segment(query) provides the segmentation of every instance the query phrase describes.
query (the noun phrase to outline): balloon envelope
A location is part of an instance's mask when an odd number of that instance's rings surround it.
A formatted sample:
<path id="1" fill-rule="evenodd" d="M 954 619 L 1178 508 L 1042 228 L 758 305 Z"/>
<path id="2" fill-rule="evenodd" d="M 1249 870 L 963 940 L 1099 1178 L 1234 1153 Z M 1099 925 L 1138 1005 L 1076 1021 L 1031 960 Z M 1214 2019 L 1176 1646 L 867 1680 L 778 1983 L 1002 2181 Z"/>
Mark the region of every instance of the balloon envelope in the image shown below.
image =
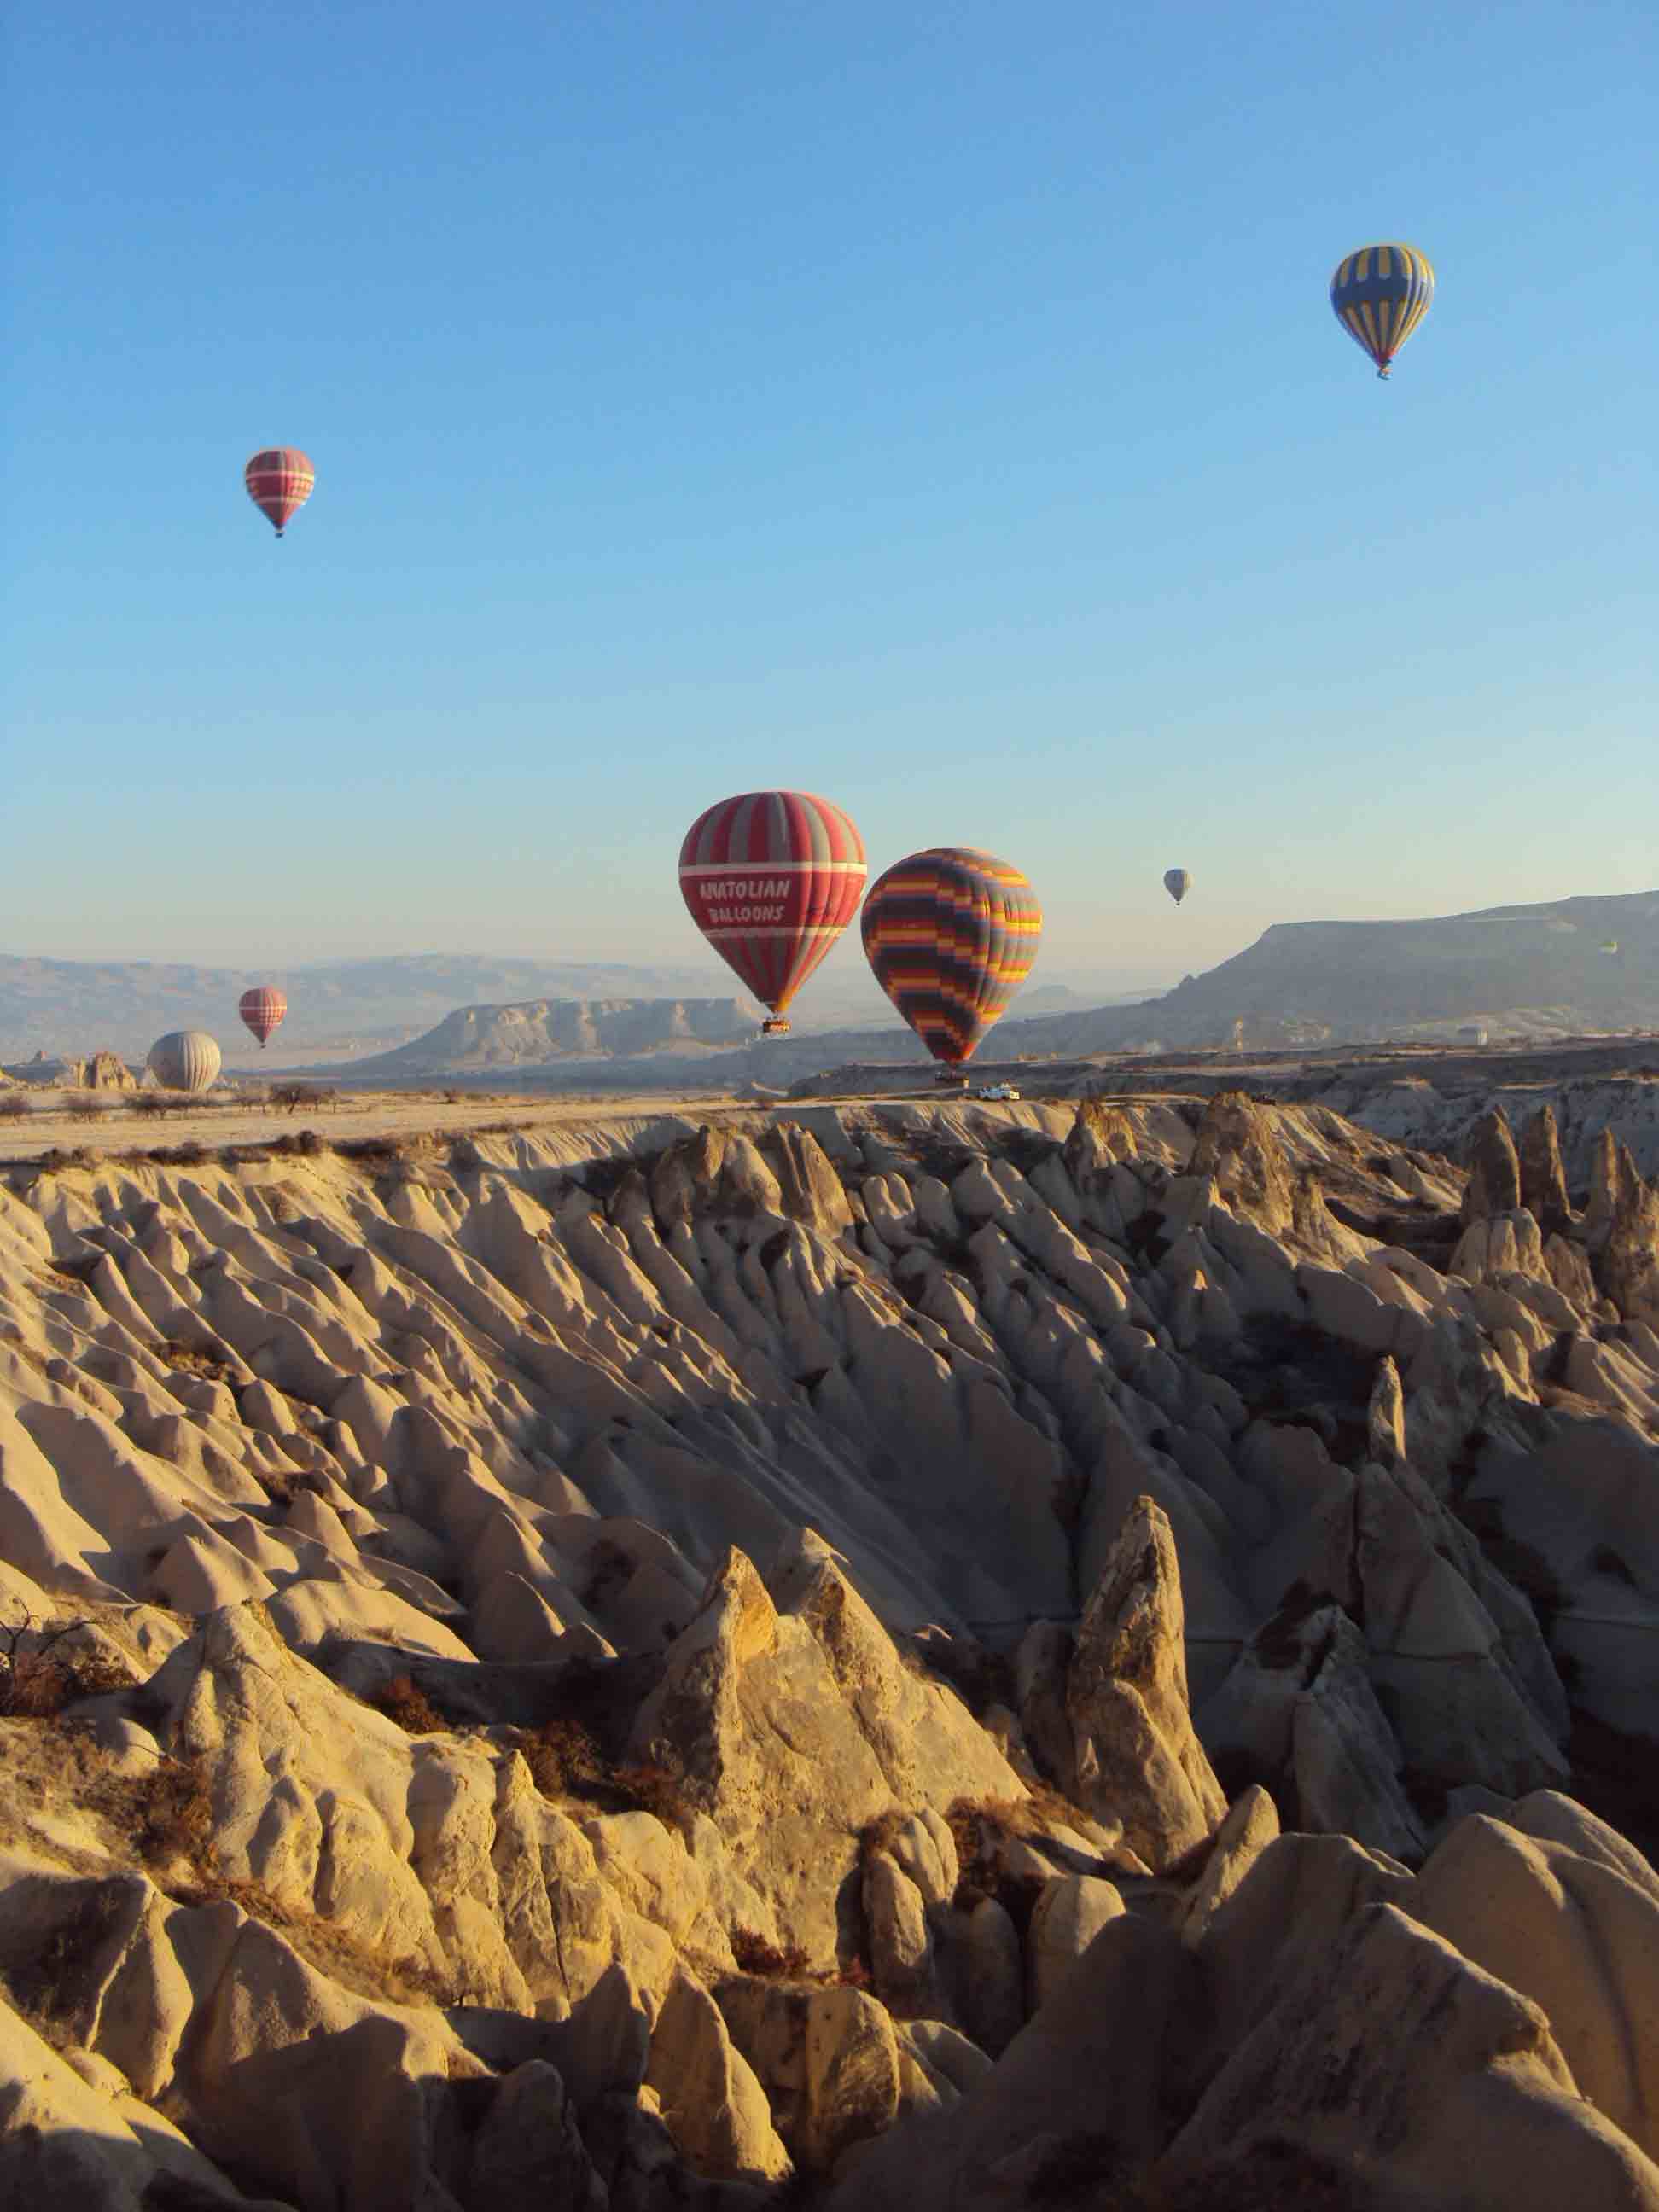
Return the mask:
<path id="1" fill-rule="evenodd" d="M 1345 258 L 1333 275 L 1330 289 L 1331 305 L 1340 324 L 1376 364 L 1379 375 L 1386 379 L 1395 355 L 1425 318 L 1433 300 L 1435 273 L 1426 257 L 1411 246 L 1394 242 L 1364 247 Z"/>
<path id="2" fill-rule="evenodd" d="M 1041 906 L 1022 872 L 979 849 L 941 848 L 915 854 L 890 869 L 872 885 L 865 902 L 861 927 L 866 954 L 879 984 L 933 1057 L 950 1065 L 964 1063 L 1006 1008 L 1036 960 L 1042 923 Z"/>
<path id="3" fill-rule="evenodd" d="M 708 809 L 687 832 L 679 857 L 679 883 L 684 903 L 699 929 L 752 993 L 775 1016 L 781 1015 L 832 947 L 856 912 L 867 872 L 863 841 L 848 815 L 830 802 L 811 793 L 779 790 L 738 794 Z"/>
<path id="4" fill-rule="evenodd" d="M 244 1024 L 264 1048 L 270 1036 L 284 1019 L 287 1009 L 285 994 L 273 987 L 256 987 L 244 993 L 239 1001 L 239 1014 Z"/>
<path id="5" fill-rule="evenodd" d="M 1183 868 L 1172 868 L 1165 872 L 1163 879 L 1165 889 L 1175 902 L 1179 905 L 1190 888 L 1191 879 L 1189 872 Z"/>
<path id="6" fill-rule="evenodd" d="M 162 1089 L 194 1093 L 206 1092 L 217 1078 L 221 1065 L 220 1048 L 211 1035 L 198 1030 L 183 1030 L 163 1035 L 150 1048 L 146 1065 Z"/>
<path id="7" fill-rule="evenodd" d="M 257 452 L 246 464 L 244 477 L 250 497 L 272 523 L 280 538 L 288 522 L 311 495 L 315 484 L 315 470 L 307 457 L 297 448 L 278 447 Z"/>

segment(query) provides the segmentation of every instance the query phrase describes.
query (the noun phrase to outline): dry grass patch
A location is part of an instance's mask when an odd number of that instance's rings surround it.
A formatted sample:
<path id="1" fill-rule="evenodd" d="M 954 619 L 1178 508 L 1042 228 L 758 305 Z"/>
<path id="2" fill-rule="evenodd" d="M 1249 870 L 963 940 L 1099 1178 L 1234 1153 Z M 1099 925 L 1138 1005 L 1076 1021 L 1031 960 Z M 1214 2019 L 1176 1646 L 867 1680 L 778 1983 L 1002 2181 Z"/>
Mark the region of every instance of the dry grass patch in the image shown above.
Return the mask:
<path id="1" fill-rule="evenodd" d="M 210 1876 L 171 1892 L 179 1903 L 198 1905 L 228 1900 L 283 1936 L 305 1961 L 357 1996 L 408 2006 L 447 2005 L 458 2001 L 458 1991 L 447 1978 L 416 1957 L 380 1952 L 341 1924 L 288 1905 L 256 1882 Z"/>

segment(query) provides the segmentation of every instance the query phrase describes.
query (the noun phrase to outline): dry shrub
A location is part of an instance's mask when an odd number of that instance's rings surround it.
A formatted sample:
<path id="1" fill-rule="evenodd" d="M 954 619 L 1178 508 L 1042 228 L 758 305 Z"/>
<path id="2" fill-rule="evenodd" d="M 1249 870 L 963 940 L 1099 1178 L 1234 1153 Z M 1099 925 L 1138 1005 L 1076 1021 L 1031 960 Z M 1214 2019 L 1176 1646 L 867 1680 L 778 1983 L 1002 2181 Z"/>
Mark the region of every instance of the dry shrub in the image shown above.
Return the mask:
<path id="1" fill-rule="evenodd" d="M 592 1735 L 579 1721 L 562 1716 L 546 1723 L 531 1736 L 521 1741 L 520 1747 L 538 1791 L 552 1802 L 565 1796 L 588 1795 L 608 1779 L 608 1766 Z"/>
<path id="2" fill-rule="evenodd" d="M 235 1370 L 227 1360 L 201 1347 L 181 1340 L 167 1339 L 155 1347 L 157 1355 L 172 1370 L 228 1383 L 233 1382 Z"/>
<path id="3" fill-rule="evenodd" d="M 908 1816 L 897 1808 L 890 1808 L 862 1830 L 859 1838 L 859 1861 L 861 1872 L 867 1871 L 871 1862 L 877 1855 L 884 1851 L 890 1852 L 893 1843 L 906 1824 Z"/>
<path id="4" fill-rule="evenodd" d="M 572 1716 L 558 1716 L 517 1741 L 540 1793 L 552 1802 L 574 1797 L 613 1811 L 636 1810 L 649 1813 L 690 1846 L 696 1810 L 686 1796 L 682 1778 L 661 1765 L 648 1762 L 617 1763 L 608 1758 L 589 1729 Z"/>
<path id="5" fill-rule="evenodd" d="M 293 1134 L 286 1134 L 271 1139 L 264 1148 L 265 1156 L 313 1158 L 320 1157 L 327 1149 L 325 1141 L 316 1131 L 308 1129 Z"/>
<path id="6" fill-rule="evenodd" d="M 88 1170 L 99 1165 L 99 1154 L 84 1146 L 78 1146 L 68 1152 L 54 1146 L 44 1152 L 36 1164 L 38 1173 L 43 1176 L 78 1170 Z"/>
<path id="7" fill-rule="evenodd" d="M 131 1688 L 136 1678 L 125 1662 L 96 1645 L 87 1650 L 67 1646 L 65 1640 L 91 1626 L 83 1620 L 70 1620 L 37 1626 L 31 1614 L 25 1613 L 20 1620 L 0 1627 L 0 1717 L 54 1720 L 71 1700 Z"/>
<path id="8" fill-rule="evenodd" d="M 19 1090 L 9 1090 L 0 1094 L 0 1120 L 16 1121 L 28 1117 L 33 1111 L 32 1102 Z"/>
<path id="9" fill-rule="evenodd" d="M 614 1771 L 613 1786 L 629 1801 L 629 1808 L 649 1812 L 669 1831 L 678 1832 L 689 1847 L 695 1824 L 696 1808 L 687 1799 L 682 1778 L 659 1764 L 647 1762 L 620 1765 Z"/>
<path id="10" fill-rule="evenodd" d="M 204 1856 L 214 1830 L 213 1806 L 204 1773 L 195 1763 L 166 1757 L 151 1774 L 142 1778 L 137 1789 L 138 1827 L 133 1839 L 142 1858 L 159 1866 L 182 1856 L 196 1866 Z"/>
<path id="11" fill-rule="evenodd" d="M 106 1101 L 96 1093 L 80 1092 L 72 1094 L 65 1099 L 64 1109 L 70 1119 L 80 1123 L 89 1123 L 103 1120 L 106 1109 Z"/>
<path id="12" fill-rule="evenodd" d="M 945 1815 L 957 1852 L 958 1880 L 954 1904 L 967 1911 L 987 1897 L 995 1898 L 1008 1911 L 1023 1934 L 1042 1882 L 1035 1878 L 1009 1878 L 1000 1865 L 1000 1846 L 1006 1838 L 1043 1833 L 1050 1822 L 1073 1826 L 1084 1815 L 1056 1791 L 1037 1785 L 1027 1799 L 956 1800 Z"/>
<path id="13" fill-rule="evenodd" d="M 742 1926 L 731 1930 L 731 1944 L 738 1968 L 746 1974 L 772 1978 L 811 1979 L 807 1954 L 802 1947 L 792 1944 L 781 1948 L 752 1929 Z"/>
<path id="14" fill-rule="evenodd" d="M 270 1103 L 291 1114 L 303 1108 L 323 1109 L 334 1103 L 337 1095 L 333 1087 L 301 1081 L 288 1081 L 270 1085 Z"/>
<path id="15" fill-rule="evenodd" d="M 0 1717 L 39 1719 L 54 1718 L 74 1693 L 72 1678 L 68 1667 L 43 1652 L 18 1652 L 9 1656 L 0 1669 Z"/>
<path id="16" fill-rule="evenodd" d="M 142 1119 L 157 1120 L 165 1118 L 173 1111 L 176 1102 L 170 1095 L 154 1090 L 140 1090 L 124 1095 L 124 1109 Z"/>
<path id="17" fill-rule="evenodd" d="M 450 1724 L 411 1675 L 406 1673 L 392 1678 L 368 1701 L 410 1735 L 420 1735 L 446 1731 Z"/>

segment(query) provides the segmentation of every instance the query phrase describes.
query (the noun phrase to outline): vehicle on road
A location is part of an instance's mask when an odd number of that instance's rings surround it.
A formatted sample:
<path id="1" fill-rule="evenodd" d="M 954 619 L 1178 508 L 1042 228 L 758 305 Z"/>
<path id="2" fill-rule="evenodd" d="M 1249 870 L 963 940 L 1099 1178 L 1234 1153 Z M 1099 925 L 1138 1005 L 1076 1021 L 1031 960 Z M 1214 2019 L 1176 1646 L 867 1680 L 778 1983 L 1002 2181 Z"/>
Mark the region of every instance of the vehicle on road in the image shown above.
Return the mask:
<path id="1" fill-rule="evenodd" d="M 1004 1103 L 1018 1102 L 1022 1096 L 1018 1089 L 1008 1083 L 993 1083 L 981 1086 L 975 1095 L 981 1100 Z"/>

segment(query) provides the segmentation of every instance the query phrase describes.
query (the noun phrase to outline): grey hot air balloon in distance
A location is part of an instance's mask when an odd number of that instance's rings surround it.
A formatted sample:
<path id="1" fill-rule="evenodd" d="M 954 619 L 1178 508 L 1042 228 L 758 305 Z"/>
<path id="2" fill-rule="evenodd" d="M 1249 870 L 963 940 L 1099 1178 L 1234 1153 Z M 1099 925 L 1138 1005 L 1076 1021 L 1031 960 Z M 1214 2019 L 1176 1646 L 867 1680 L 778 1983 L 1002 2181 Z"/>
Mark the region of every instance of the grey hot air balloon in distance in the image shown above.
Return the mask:
<path id="1" fill-rule="evenodd" d="M 210 1034 L 198 1030 L 183 1030 L 165 1034 L 152 1045 L 146 1063 L 159 1086 L 166 1090 L 198 1094 L 206 1092 L 216 1080 L 222 1066 L 219 1044 Z"/>
<path id="2" fill-rule="evenodd" d="M 1181 903 L 1191 886 L 1191 876 L 1185 868 L 1175 867 L 1165 872 L 1163 879 L 1165 889 L 1177 905 Z"/>

